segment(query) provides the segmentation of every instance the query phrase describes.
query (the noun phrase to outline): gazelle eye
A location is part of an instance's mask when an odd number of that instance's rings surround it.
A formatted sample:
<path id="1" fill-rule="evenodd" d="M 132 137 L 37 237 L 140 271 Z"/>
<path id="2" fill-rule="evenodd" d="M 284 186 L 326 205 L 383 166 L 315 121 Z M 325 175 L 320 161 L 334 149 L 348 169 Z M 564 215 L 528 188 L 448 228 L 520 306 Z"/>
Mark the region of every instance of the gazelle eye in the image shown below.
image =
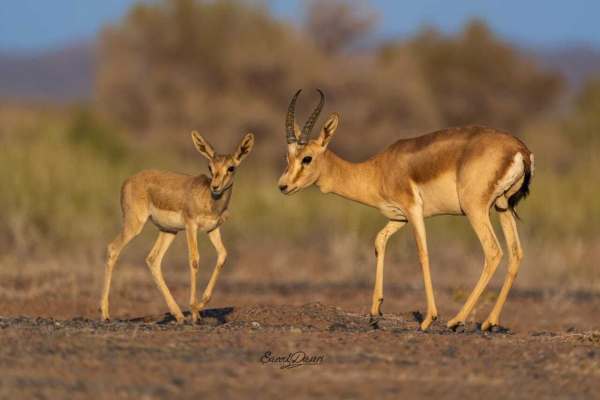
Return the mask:
<path id="1" fill-rule="evenodd" d="M 312 161 L 312 157 L 310 156 L 305 156 L 302 160 L 302 164 L 308 165 Z"/>
<path id="2" fill-rule="evenodd" d="M 208 166 L 209 172 L 212 176 L 213 171 L 212 173 L 212 169 L 210 165 Z"/>
<path id="3" fill-rule="evenodd" d="M 234 166 L 230 166 L 228 169 L 229 172 L 231 172 L 235 171 L 235 167 Z"/>

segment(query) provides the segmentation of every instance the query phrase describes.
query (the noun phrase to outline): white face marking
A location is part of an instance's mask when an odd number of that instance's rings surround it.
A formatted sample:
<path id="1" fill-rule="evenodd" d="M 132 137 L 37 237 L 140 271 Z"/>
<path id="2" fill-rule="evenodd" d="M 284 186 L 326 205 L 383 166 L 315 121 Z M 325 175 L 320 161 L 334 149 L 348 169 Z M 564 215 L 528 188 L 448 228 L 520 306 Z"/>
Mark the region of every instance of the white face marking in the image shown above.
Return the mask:
<path id="1" fill-rule="evenodd" d="M 285 187 L 287 188 L 282 190 L 283 193 L 289 195 L 308 187 L 315 183 L 318 178 L 319 171 L 317 166 L 318 158 L 322 153 L 321 147 L 312 142 L 302 148 L 295 145 L 288 146 L 288 153 L 286 157 L 286 169 L 279 179 L 278 184 L 280 188 Z"/>

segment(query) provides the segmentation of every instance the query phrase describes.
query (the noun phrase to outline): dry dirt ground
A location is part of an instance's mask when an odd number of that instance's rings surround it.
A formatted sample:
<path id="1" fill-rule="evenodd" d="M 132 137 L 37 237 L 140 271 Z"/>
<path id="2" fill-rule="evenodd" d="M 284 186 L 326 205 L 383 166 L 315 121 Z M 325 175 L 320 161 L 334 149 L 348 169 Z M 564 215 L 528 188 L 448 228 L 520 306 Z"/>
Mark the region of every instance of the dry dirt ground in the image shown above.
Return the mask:
<path id="1" fill-rule="evenodd" d="M 78 292 L 79 302 L 56 293 L 44 299 L 1 302 L 3 316 L 0 321 L 0 398 L 84 398 L 107 399 L 134 398 L 383 398 L 578 398 L 599 398 L 600 388 L 600 295 L 589 293 L 515 289 L 506 308 L 503 323 L 512 329 L 507 333 L 480 333 L 475 322 L 484 318 L 492 300 L 486 301 L 461 333 L 446 330 L 443 323 L 460 307 L 461 301 L 452 290 L 440 288 L 436 292 L 442 317 L 428 333 L 419 332 L 412 311 L 424 306 L 424 295 L 420 289 L 398 286 L 386 286 L 385 315 L 377 330 L 369 326 L 367 315 L 371 287 L 359 285 L 258 285 L 228 284 L 223 282 L 218 287 L 211 309 L 204 311 L 199 324 L 178 326 L 172 323 L 154 287 L 146 287 L 148 295 L 132 295 L 117 291 L 111 297 L 113 322 L 97 322 L 95 293 Z M 300 361 L 302 353 L 307 364 L 286 361 L 289 353 L 296 353 L 292 361 Z M 178 300 L 185 298 L 184 287 L 174 291 Z"/>

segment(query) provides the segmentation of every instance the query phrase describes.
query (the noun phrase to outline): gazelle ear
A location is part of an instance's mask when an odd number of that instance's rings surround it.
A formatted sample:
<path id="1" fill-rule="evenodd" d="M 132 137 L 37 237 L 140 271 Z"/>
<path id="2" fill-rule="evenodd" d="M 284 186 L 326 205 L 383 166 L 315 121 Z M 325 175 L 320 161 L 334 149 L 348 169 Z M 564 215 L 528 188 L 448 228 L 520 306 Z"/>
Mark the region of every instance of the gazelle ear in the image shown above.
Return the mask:
<path id="1" fill-rule="evenodd" d="M 327 147 L 335 132 L 338 126 L 340 119 L 339 113 L 333 113 L 324 124 L 322 128 L 319 136 L 317 141 L 322 147 Z"/>
<path id="2" fill-rule="evenodd" d="M 215 153 L 211 145 L 196 131 L 192 131 L 191 135 L 194 144 L 199 153 L 211 161 L 215 154 Z"/>
<path id="3" fill-rule="evenodd" d="M 235 152 L 234 157 L 235 161 L 239 164 L 251 151 L 254 145 L 255 141 L 254 135 L 251 133 L 247 133 L 242 140 Z"/>

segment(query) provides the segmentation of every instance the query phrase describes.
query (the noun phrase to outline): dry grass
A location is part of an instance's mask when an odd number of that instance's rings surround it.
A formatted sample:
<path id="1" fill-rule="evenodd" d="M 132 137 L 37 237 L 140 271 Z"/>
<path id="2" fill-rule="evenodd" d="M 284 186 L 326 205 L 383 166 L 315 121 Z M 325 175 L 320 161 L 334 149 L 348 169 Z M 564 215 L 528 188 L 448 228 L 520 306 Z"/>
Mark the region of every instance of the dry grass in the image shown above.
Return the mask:
<path id="1" fill-rule="evenodd" d="M 175 151 L 159 151 L 150 145 L 137 146 L 137 142 L 118 141 L 125 155 L 117 161 L 104 153 L 106 147 L 71 140 L 80 116 L 66 117 L 71 113 L 55 112 L 47 114 L 14 111 L 0 116 L 0 126 L 10 126 L 0 136 L 6 150 L 0 157 L 0 183 L 3 188 L 0 204 L 5 213 L 2 219 L 2 297 L 7 299 L 42 293 L 52 286 L 61 287 L 67 282 L 91 280 L 98 286 L 101 277 L 105 245 L 118 231 L 120 221 L 118 195 L 121 181 L 133 171 L 150 166 L 195 173 L 204 171 L 204 161 L 195 155 L 182 157 Z M 224 279 L 244 281 L 306 282 L 317 278 L 324 282 L 371 282 L 373 271 L 372 239 L 386 220 L 376 211 L 311 189 L 287 199 L 276 190 L 276 171 L 260 167 L 256 161 L 242 167 L 236 180 L 231 219 L 224 227 L 225 240 L 231 254 L 230 265 Z M 519 210 L 525 221 L 520 226 L 527 255 L 518 284 L 530 286 L 562 286 L 597 290 L 599 284 L 595 268 L 600 249 L 597 243 L 597 210 L 594 185 L 587 185 L 597 163 L 595 158 L 578 161 L 565 172 L 545 168 L 544 148 L 536 160 L 538 165 L 531 195 Z M 464 217 L 438 217 L 427 222 L 435 281 L 443 285 L 469 288 L 480 270 L 480 248 Z M 404 229 L 390 241 L 386 278 L 390 281 L 420 285 L 420 274 L 410 229 Z M 123 254 L 123 263 L 143 268 L 143 258 L 157 232 L 150 225 Z M 183 240 L 178 240 L 166 258 L 173 275 L 184 282 L 187 278 L 186 251 Z M 206 240 L 201 239 L 204 271 L 212 268 L 213 252 Z M 560 135 L 561 130 L 544 130 L 551 139 Z M 20 277 L 29 282 L 30 289 L 21 290 Z M 58 278 L 42 282 L 39 277 L 53 275 Z M 533 150 L 539 144 L 531 134 Z M 501 270 L 494 283 L 502 282 Z M 101 133 L 106 127 L 101 125 L 96 130 Z"/>

